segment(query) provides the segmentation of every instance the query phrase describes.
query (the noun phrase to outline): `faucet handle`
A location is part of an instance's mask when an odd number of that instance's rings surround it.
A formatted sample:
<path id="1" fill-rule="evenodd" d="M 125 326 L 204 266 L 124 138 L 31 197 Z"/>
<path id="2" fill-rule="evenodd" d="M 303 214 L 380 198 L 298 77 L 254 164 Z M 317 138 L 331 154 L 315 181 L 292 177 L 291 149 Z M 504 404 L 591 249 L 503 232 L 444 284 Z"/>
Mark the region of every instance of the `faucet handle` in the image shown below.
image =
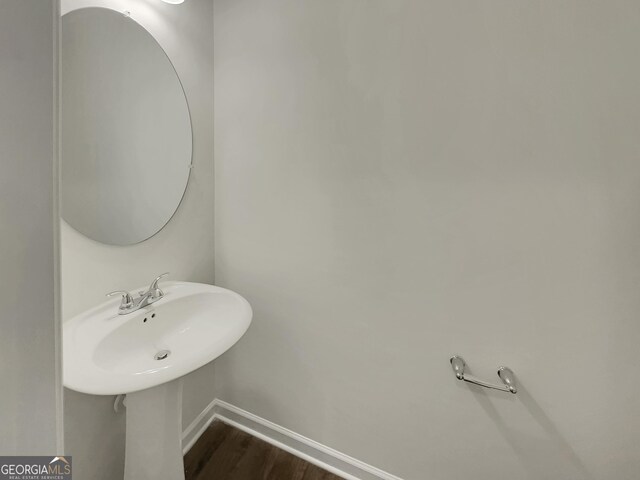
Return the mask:
<path id="1" fill-rule="evenodd" d="M 158 285 L 159 281 L 170 274 L 171 273 L 167 272 L 160 275 L 154 279 L 149 288 L 148 291 L 150 294 L 151 299 L 156 299 L 160 298 L 165 295 L 164 294 Z"/>
<path id="2" fill-rule="evenodd" d="M 118 295 L 122 295 L 121 305 L 120 303 L 119 311 L 124 311 L 130 309 L 133 305 L 134 301 L 133 298 L 129 292 L 123 290 L 121 291 L 116 291 L 106 294 L 107 297 Z"/>

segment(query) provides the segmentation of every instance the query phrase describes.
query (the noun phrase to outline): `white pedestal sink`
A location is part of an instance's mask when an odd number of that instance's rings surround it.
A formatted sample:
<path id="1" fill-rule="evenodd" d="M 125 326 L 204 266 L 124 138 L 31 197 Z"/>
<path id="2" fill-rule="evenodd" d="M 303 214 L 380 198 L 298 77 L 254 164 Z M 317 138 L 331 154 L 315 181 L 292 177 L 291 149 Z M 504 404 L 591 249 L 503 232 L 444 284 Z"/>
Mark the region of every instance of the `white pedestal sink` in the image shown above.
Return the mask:
<path id="1" fill-rule="evenodd" d="M 249 327 L 252 316 L 251 307 L 243 297 L 231 291 L 210 285 L 182 282 L 167 282 L 162 285 L 165 296 L 151 305 L 128 315 L 118 315 L 119 300 L 110 300 L 66 322 L 63 331 L 64 383 L 66 387 L 84 393 L 100 395 L 127 394 L 127 403 L 125 480 L 179 480 L 184 478 L 182 455 L 182 376 L 212 361 L 236 343 Z"/>

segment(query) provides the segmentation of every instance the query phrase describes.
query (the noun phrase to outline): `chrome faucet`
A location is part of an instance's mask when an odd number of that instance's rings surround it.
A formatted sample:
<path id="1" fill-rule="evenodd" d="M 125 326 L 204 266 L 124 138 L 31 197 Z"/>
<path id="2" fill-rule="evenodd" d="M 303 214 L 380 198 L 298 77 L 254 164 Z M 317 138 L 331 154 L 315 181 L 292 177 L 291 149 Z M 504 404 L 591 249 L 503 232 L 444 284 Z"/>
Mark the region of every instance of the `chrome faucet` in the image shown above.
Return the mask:
<path id="1" fill-rule="evenodd" d="M 158 284 L 161 279 L 170 274 L 167 272 L 155 278 L 147 290 L 143 292 L 139 292 L 139 296 L 135 298 L 127 291 L 116 291 L 108 293 L 107 296 L 122 295 L 122 300 L 118 310 L 119 315 L 125 315 L 134 312 L 147 306 L 159 300 L 164 296 L 164 292 L 160 289 Z"/>

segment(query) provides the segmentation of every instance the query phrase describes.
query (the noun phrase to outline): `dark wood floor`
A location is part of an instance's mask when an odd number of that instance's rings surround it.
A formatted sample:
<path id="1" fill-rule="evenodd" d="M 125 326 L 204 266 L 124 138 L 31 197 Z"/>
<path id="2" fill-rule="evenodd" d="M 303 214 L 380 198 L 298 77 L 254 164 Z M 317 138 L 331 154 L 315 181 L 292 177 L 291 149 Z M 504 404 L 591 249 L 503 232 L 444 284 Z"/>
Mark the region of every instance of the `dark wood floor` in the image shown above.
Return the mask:
<path id="1" fill-rule="evenodd" d="M 185 466 L 186 480 L 342 480 L 341 478 L 248 434 L 216 420 L 199 439 L 184 458 Z"/>

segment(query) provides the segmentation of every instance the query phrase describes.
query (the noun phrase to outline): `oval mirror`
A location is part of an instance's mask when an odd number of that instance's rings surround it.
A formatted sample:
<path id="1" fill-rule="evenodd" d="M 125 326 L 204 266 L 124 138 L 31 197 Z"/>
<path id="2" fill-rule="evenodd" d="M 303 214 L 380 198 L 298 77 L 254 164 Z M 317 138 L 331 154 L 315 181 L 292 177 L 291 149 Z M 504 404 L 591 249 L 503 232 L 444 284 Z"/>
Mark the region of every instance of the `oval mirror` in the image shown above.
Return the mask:
<path id="1" fill-rule="evenodd" d="M 102 8 L 84 8 L 65 14 L 62 19 L 61 47 L 61 209 L 64 220 L 79 232 L 99 242 L 115 245 L 127 245 L 140 242 L 154 235 L 169 221 L 179 206 L 189 179 L 192 154 L 191 122 L 186 97 L 174 67 L 162 48 L 144 28 L 119 12 Z"/>

